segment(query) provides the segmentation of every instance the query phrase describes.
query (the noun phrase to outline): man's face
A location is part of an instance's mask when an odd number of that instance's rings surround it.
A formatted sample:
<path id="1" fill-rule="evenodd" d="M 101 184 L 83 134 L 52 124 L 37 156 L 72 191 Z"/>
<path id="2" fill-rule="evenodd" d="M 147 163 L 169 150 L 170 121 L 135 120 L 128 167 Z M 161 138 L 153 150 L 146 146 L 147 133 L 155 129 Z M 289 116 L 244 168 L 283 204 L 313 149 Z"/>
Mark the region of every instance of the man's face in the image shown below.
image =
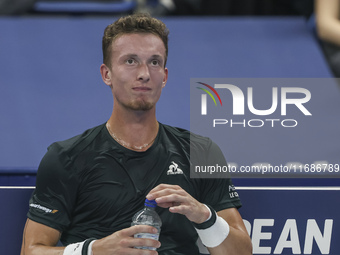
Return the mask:
<path id="1" fill-rule="evenodd" d="M 125 34 L 120 36 L 113 41 L 111 57 L 111 68 L 107 68 L 107 74 L 108 78 L 105 83 L 111 86 L 114 99 L 114 107 L 123 107 L 130 110 L 143 111 L 153 109 L 160 96 L 162 89 L 166 83 L 168 74 L 168 70 L 164 67 L 165 59 L 165 47 L 162 41 L 158 36 L 149 33 L 147 34 L 137 33 L 135 34 Z"/>

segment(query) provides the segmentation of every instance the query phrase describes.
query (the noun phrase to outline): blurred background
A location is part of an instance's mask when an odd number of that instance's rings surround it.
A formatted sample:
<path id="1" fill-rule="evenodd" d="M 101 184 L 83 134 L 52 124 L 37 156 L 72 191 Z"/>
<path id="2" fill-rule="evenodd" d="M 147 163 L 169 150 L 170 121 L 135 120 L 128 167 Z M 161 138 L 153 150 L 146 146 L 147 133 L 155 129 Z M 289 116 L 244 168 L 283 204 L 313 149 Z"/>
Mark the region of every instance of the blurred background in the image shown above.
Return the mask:
<path id="1" fill-rule="evenodd" d="M 307 17 L 311 15 L 313 11 L 313 0 L 134 0 L 113 1 L 105 0 L 98 1 L 82 0 L 75 0 L 71 1 L 63 0 L 46 0 L 42 1 L 36 0 L 0 0 L 0 13 L 9 15 L 18 14 L 33 14 L 49 12 L 58 13 L 66 13 L 70 12 L 77 13 L 106 13 L 123 12 L 130 13 L 134 11 L 147 11 L 154 15 L 303 15 Z M 118 8 L 123 8 L 124 5 L 125 10 Z"/>
<path id="2" fill-rule="evenodd" d="M 169 81 L 158 106 L 158 120 L 168 124 L 190 129 L 189 116 L 189 84 L 191 78 L 231 77 L 240 78 L 274 77 L 279 78 L 327 78 L 334 76 L 317 34 L 313 0 L 117 0 L 113 1 L 65 0 L 0 0 L 0 107 L 1 120 L 0 131 L 0 169 L 31 169 L 35 171 L 48 145 L 55 141 L 68 138 L 107 120 L 112 109 L 112 96 L 101 80 L 99 69 L 101 62 L 101 38 L 105 27 L 120 16 L 137 12 L 148 12 L 164 21 L 170 29 L 169 54 L 168 67 L 170 71 Z"/>
<path id="3" fill-rule="evenodd" d="M 314 79 L 306 88 L 313 94 L 307 107 L 314 115 L 295 129 L 255 129 L 248 128 L 226 129 L 227 147 L 219 144 L 223 139 L 214 141 L 221 146 L 228 162 L 246 163 L 248 159 L 255 163 L 264 158 L 273 159 L 283 163 L 296 162 L 307 164 L 322 162 L 339 166 L 340 150 L 339 85 L 334 78 L 339 77 L 340 63 L 338 16 L 340 8 L 337 0 L 290 0 L 118 0 L 114 1 L 48 0 L 0 0 L 0 205 L 0 239 L 1 253 L 10 255 L 19 254 L 22 235 L 30 195 L 34 187 L 36 172 L 40 161 L 51 143 L 80 134 L 87 129 L 106 122 L 112 111 L 112 96 L 109 88 L 102 82 L 99 70 L 102 61 L 101 40 L 105 27 L 122 15 L 138 12 L 147 12 L 160 18 L 170 29 L 168 68 L 169 79 L 157 107 L 157 118 L 162 123 L 193 130 L 198 127 L 190 126 L 190 79 L 231 78 L 280 78 L 283 86 L 289 86 L 284 79 Z M 306 239 L 306 254 L 333 254 L 340 254 L 340 243 L 335 241 L 340 237 L 339 209 L 338 202 L 340 181 L 338 173 L 330 178 L 263 178 L 251 179 L 243 178 L 234 180 L 244 203 L 242 213 L 247 221 L 247 226 L 253 238 L 254 254 L 272 254 L 277 246 L 276 254 L 293 254 L 289 242 L 286 238 L 287 247 L 278 244 L 281 234 L 291 230 L 282 231 L 288 219 L 294 219 L 298 224 L 299 238 L 302 248 L 309 219 L 315 219 L 317 226 L 317 243 Z M 335 219 L 331 239 L 323 238 L 325 219 Z M 273 235 L 266 239 L 258 219 L 270 219 L 266 226 Z M 256 100 L 267 102 L 269 97 L 259 98 L 257 93 Z M 332 252 L 327 251 L 328 244 Z"/>
<path id="4" fill-rule="evenodd" d="M 123 1 L 116 0 L 112 1 L 108 0 L 93 1 L 87 0 L 75 0 L 71 1 L 63 0 L 0 0 L 0 14 L 15 15 L 45 13 L 45 12 L 62 13 L 79 13 L 84 14 L 84 12 L 91 13 L 110 13 L 121 12 L 130 13 L 134 11 L 147 11 L 153 15 L 245 15 L 302 15 L 308 17 L 313 13 L 313 0 L 121 0 Z M 125 10 L 118 8 L 123 8 L 124 5 Z"/>

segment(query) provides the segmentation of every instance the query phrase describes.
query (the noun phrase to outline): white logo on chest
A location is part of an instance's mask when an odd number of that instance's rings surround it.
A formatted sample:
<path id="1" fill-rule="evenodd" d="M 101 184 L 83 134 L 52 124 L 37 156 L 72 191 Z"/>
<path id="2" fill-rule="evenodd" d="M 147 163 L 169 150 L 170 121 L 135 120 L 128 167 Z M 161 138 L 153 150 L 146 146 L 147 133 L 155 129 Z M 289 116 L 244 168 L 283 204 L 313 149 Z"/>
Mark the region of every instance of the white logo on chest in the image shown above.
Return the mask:
<path id="1" fill-rule="evenodd" d="M 183 172 L 179 167 L 178 169 L 178 164 L 177 164 L 173 161 L 172 160 L 170 167 L 169 165 L 169 170 L 167 171 L 167 175 L 183 174 Z"/>

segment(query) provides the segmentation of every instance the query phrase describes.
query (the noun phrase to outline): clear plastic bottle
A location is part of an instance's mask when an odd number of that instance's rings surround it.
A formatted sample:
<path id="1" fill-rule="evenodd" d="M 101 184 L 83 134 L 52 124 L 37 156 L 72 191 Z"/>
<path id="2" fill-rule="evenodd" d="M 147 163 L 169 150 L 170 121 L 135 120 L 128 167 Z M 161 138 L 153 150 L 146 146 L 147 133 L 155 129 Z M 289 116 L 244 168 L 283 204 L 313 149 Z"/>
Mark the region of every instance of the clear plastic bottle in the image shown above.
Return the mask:
<path id="1" fill-rule="evenodd" d="M 155 227 L 158 231 L 156 234 L 148 233 L 138 233 L 133 236 L 136 238 L 148 238 L 158 240 L 161 228 L 162 223 L 160 218 L 155 209 L 157 205 L 157 204 L 154 200 L 150 200 L 146 199 L 144 205 L 145 205 L 144 209 L 143 209 L 139 211 L 133 216 L 132 221 L 132 226 L 137 225 L 147 225 Z M 156 248 L 152 247 L 137 247 L 135 248 L 141 249 L 156 250 Z"/>

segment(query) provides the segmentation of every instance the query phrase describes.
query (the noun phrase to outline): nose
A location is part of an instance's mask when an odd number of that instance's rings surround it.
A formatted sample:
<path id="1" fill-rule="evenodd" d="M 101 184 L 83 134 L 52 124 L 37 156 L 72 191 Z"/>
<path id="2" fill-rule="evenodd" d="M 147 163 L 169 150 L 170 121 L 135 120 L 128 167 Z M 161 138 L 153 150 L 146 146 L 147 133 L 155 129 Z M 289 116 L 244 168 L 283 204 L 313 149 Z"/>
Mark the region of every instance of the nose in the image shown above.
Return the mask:
<path id="1" fill-rule="evenodd" d="M 141 64 L 138 69 L 138 73 L 137 80 L 144 82 L 146 82 L 150 80 L 150 74 L 149 69 L 147 65 L 147 64 L 142 63 L 144 64 Z"/>

